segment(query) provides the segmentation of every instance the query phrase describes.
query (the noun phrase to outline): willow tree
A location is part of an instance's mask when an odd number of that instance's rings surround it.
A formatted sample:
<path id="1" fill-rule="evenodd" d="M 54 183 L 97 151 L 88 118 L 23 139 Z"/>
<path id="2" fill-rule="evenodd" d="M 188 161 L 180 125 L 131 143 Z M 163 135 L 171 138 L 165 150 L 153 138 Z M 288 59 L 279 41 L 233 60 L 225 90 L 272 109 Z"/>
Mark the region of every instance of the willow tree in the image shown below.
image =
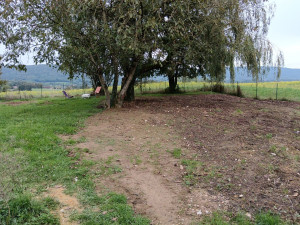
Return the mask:
<path id="1" fill-rule="evenodd" d="M 267 38 L 268 28 L 273 15 L 274 5 L 264 0 L 226 0 L 222 1 L 187 1 L 183 3 L 185 15 L 189 15 L 185 22 L 185 39 L 181 39 L 170 35 L 170 30 L 168 26 L 172 21 L 168 16 L 164 36 L 164 49 L 167 53 L 170 63 L 163 69 L 162 74 L 168 75 L 169 81 L 170 89 L 174 90 L 178 76 L 197 76 L 201 74 L 204 78 L 208 76 L 211 80 L 218 82 L 223 82 L 225 78 L 227 68 L 230 68 L 231 80 L 234 81 L 235 73 L 234 67 L 238 66 L 245 67 L 253 77 L 254 79 L 265 72 L 269 68 L 274 66 L 278 68 L 277 75 L 280 76 L 280 68 L 283 64 L 283 57 L 280 51 L 275 58 L 271 42 Z M 167 16 L 171 13 L 166 12 Z"/>
<path id="2" fill-rule="evenodd" d="M 213 0 L 209 1 L 199 0 L 192 1 L 130 0 L 125 1 L 93 0 L 89 1 L 81 0 L 76 1 L 72 0 L 57 1 L 53 0 L 9 0 L 0 3 L 0 40 L 7 46 L 7 51 L 4 55 L 4 60 L 8 66 L 14 66 L 18 64 L 18 57 L 28 51 L 32 50 L 36 52 L 35 59 L 36 63 L 44 62 L 51 64 L 57 64 L 59 68 L 72 74 L 79 72 L 92 76 L 98 76 L 105 91 L 107 108 L 111 103 L 111 97 L 108 89 L 109 81 L 114 80 L 113 102 L 122 105 L 128 89 L 135 82 L 135 77 L 158 69 L 171 79 L 184 75 L 196 76 L 198 74 L 207 75 L 219 81 L 224 78 L 225 70 L 229 65 L 234 78 L 234 72 L 233 68 L 236 63 L 243 65 L 255 76 L 259 75 L 261 68 L 272 64 L 272 48 L 266 37 L 270 16 L 266 0 L 227 0 L 221 1 Z M 122 87 L 117 96 L 116 92 L 119 77 L 122 77 Z"/>

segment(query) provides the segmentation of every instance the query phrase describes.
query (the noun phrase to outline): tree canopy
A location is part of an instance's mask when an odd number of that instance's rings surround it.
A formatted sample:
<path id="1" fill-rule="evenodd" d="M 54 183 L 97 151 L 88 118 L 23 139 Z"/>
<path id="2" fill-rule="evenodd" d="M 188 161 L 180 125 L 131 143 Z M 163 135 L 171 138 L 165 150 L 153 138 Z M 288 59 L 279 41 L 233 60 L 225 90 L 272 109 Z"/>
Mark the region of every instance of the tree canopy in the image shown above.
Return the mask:
<path id="1" fill-rule="evenodd" d="M 273 10 L 272 5 L 266 0 L 226 0 L 222 1 L 214 0 L 173 1 L 169 0 L 128 0 L 124 1 L 100 0 L 66 0 L 62 1 L 50 0 L 9 0 L 0 2 L 0 41 L 5 45 L 7 50 L 2 57 L 6 66 L 21 66 L 17 57 L 31 50 L 36 53 L 34 59 L 36 63 L 46 62 L 51 65 L 56 65 L 71 76 L 75 73 L 82 73 L 92 77 L 98 77 L 105 91 L 107 108 L 111 106 L 111 102 L 121 106 L 128 91 L 137 77 L 147 76 L 155 72 L 168 76 L 170 88 L 176 87 L 177 77 L 182 76 L 194 77 L 199 75 L 210 77 L 213 81 L 223 82 L 227 66 L 230 68 L 232 79 L 234 81 L 234 65 L 245 66 L 254 77 L 258 77 L 263 70 L 273 64 L 273 49 L 266 37 Z M 120 76 L 122 80 L 122 88 L 117 94 L 117 86 Z M 114 87 L 111 97 L 108 87 L 112 81 Z M 276 61 L 279 66 L 283 60 L 280 54 Z"/>

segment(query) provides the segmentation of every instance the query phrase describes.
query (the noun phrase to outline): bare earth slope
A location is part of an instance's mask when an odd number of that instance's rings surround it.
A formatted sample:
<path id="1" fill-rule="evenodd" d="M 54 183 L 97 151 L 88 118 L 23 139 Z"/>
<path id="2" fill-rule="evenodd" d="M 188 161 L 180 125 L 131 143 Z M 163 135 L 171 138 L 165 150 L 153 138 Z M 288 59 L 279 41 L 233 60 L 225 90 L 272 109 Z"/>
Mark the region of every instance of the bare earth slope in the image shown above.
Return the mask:
<path id="1" fill-rule="evenodd" d="M 142 98 L 122 109 L 107 110 L 90 118 L 87 122 L 86 127 L 73 138 L 85 137 L 87 141 L 77 146 L 90 149 L 85 157 L 97 162 L 94 171 L 98 176 L 97 181 L 97 189 L 102 193 L 108 190 L 112 190 L 123 193 L 128 197 L 136 212 L 146 215 L 156 224 L 187 224 L 200 219 L 201 216 L 220 210 L 236 212 L 243 211 L 253 215 L 260 210 L 269 210 L 279 213 L 284 217 L 294 220 L 299 220 L 300 182 L 300 104 L 291 102 L 260 101 L 223 95 L 199 95 L 195 96 L 175 96 L 160 98 Z M 176 151 L 182 153 L 178 155 L 172 154 Z"/>

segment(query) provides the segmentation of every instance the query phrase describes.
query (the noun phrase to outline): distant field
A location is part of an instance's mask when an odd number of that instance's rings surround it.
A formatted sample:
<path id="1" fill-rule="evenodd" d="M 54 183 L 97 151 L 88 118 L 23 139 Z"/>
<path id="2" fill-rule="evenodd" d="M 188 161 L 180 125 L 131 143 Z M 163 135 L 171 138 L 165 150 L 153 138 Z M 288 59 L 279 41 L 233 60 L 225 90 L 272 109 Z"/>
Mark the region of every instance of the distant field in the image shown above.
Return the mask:
<path id="1" fill-rule="evenodd" d="M 277 99 L 283 99 L 296 101 L 300 101 L 300 81 L 292 81 L 290 82 L 267 82 L 259 83 L 257 89 L 257 97 L 261 99 L 276 99 L 276 93 L 277 85 L 278 83 Z M 159 82 L 157 83 L 152 83 L 144 84 L 136 88 L 137 93 L 156 92 L 164 89 L 169 86 L 167 82 Z M 179 86 L 181 90 L 189 92 L 196 91 L 206 86 L 210 86 L 210 83 L 204 82 L 179 82 Z M 256 98 L 256 83 L 239 83 L 240 86 L 245 97 Z M 228 83 L 224 85 L 229 89 L 236 88 L 237 84 L 228 84 Z"/>
<path id="2" fill-rule="evenodd" d="M 259 83 L 257 89 L 257 97 L 261 99 L 276 99 L 276 88 L 277 90 L 277 99 L 282 100 L 287 100 L 300 101 L 300 81 L 293 81 L 289 82 L 269 82 Z M 28 99 L 46 97 L 63 97 L 62 90 L 52 89 L 43 89 L 42 92 L 39 88 L 31 91 L 18 91 L 4 92 L 0 93 L 0 99 L 10 100 L 13 99 Z M 152 83 L 148 83 L 136 86 L 135 90 L 137 94 L 152 93 L 163 91 L 168 87 L 168 82 L 154 82 Z M 198 91 L 205 86 L 209 87 L 211 83 L 203 82 L 198 82 L 192 81 L 190 82 L 179 82 L 179 86 L 181 90 L 188 92 Z M 239 83 L 240 86 L 245 97 L 256 98 L 256 83 Z M 91 93 L 93 89 L 75 89 L 71 90 L 66 90 L 69 95 L 79 96 L 84 93 Z M 229 89 L 236 88 L 237 84 L 228 84 L 228 83 L 224 85 Z"/>
<path id="3" fill-rule="evenodd" d="M 64 96 L 62 92 L 62 90 L 54 89 L 34 89 L 31 91 L 16 91 L 4 92 L 0 93 L 0 99 L 10 100 L 17 99 L 29 99 L 36 98 L 55 97 L 62 97 Z M 83 94 L 84 93 L 91 93 L 92 91 L 92 89 L 75 89 L 71 90 L 66 90 L 66 91 L 69 95 L 78 96 Z"/>

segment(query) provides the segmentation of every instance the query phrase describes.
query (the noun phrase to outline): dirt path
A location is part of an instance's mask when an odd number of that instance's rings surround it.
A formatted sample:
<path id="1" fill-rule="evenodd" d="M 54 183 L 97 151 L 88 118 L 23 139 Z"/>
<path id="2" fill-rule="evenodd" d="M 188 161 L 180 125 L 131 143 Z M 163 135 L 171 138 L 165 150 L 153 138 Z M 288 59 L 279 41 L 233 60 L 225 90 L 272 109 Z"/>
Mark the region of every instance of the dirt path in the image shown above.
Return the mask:
<path id="1" fill-rule="evenodd" d="M 170 119 L 166 115 L 160 114 L 154 114 L 138 109 L 125 108 L 106 111 L 93 117 L 88 120 L 86 128 L 78 134 L 74 138 L 86 137 L 86 142 L 78 145 L 81 148 L 87 148 L 90 150 L 86 157 L 99 162 L 102 167 L 112 167 L 117 166 L 121 168 L 122 172 L 105 176 L 100 176 L 97 181 L 98 192 L 102 192 L 104 188 L 125 194 L 134 208 L 136 212 L 151 218 L 154 224 L 187 224 L 198 218 L 203 214 L 222 209 L 226 209 L 227 201 L 221 196 L 213 196 L 209 194 L 204 190 L 199 188 L 192 190 L 184 184 L 182 178 L 184 171 L 178 159 L 174 158 L 170 152 L 176 148 L 181 148 L 181 137 L 177 136 L 168 124 Z M 96 171 L 102 169 L 98 167 Z"/>

